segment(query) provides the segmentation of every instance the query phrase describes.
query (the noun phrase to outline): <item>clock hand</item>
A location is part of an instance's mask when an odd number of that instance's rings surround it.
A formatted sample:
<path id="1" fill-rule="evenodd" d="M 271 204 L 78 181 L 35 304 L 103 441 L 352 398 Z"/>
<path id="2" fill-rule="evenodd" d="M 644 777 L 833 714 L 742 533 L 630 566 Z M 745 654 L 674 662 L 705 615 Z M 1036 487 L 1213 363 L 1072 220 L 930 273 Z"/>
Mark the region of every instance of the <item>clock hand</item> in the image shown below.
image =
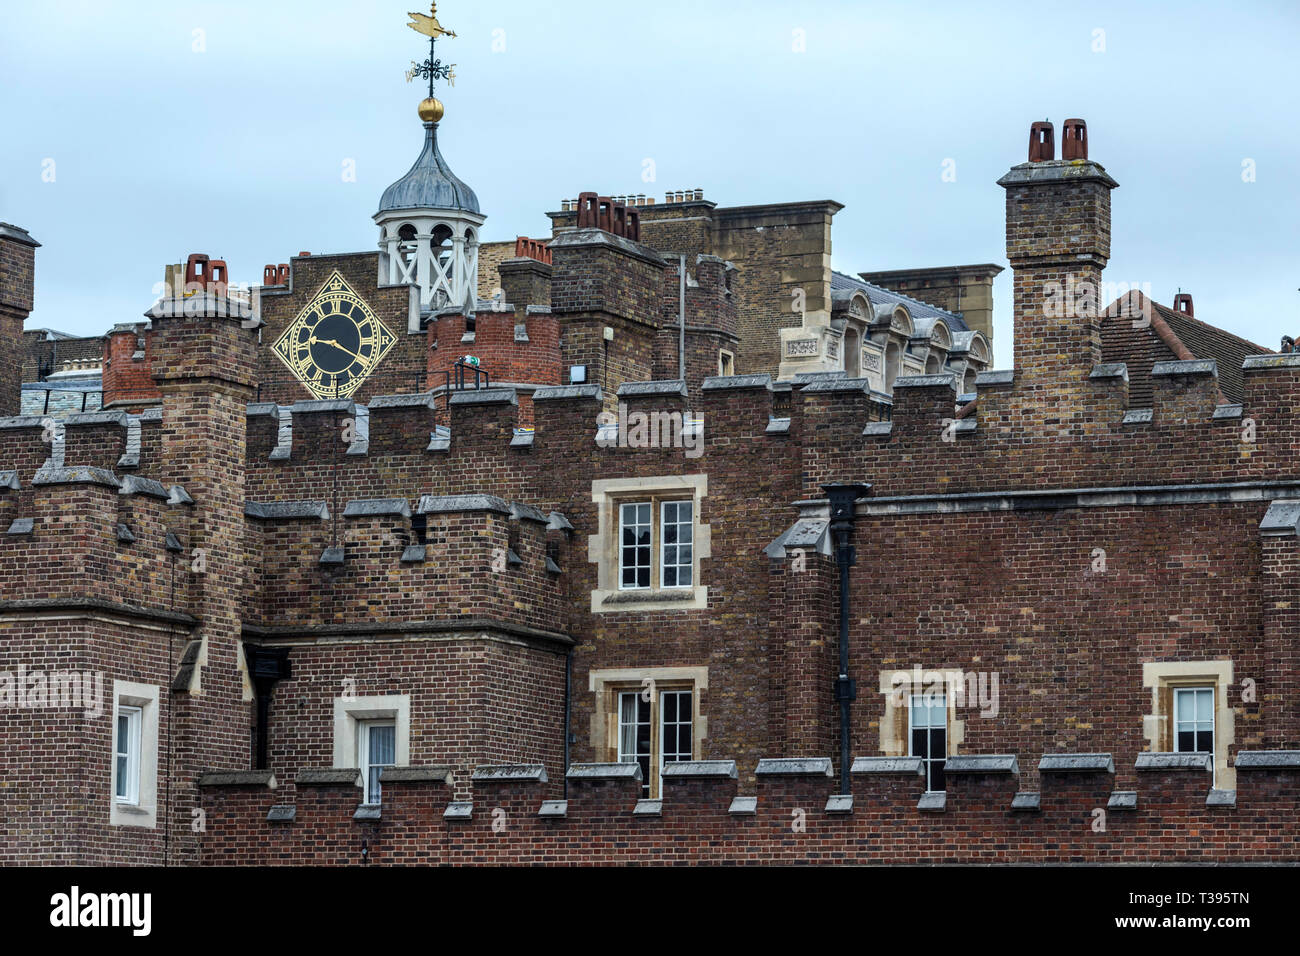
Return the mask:
<path id="1" fill-rule="evenodd" d="M 333 347 L 350 355 L 359 361 L 363 358 L 358 354 L 344 347 L 336 341 L 331 339 L 319 339 L 312 335 L 309 340 L 309 344 L 325 344 Z"/>

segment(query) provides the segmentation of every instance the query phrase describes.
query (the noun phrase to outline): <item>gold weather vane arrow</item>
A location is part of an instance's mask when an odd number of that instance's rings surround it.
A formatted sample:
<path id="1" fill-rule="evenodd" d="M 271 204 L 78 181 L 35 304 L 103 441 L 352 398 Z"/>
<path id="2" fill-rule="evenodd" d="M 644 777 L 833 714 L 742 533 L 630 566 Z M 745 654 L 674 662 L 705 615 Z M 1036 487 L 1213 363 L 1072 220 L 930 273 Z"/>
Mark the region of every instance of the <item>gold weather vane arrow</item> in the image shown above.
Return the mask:
<path id="1" fill-rule="evenodd" d="M 407 26 L 430 40 L 429 58 L 422 63 L 412 63 L 411 69 L 406 72 L 407 83 L 418 77 L 429 80 L 429 97 L 433 99 L 433 84 L 436 79 L 444 79 L 454 86 L 454 64 L 445 65 L 435 58 L 434 51 L 436 40 L 440 37 L 455 38 L 456 34 L 452 31 L 446 29 L 438 22 L 435 1 L 431 5 L 431 15 L 426 15 L 409 11 L 407 15 L 412 19 Z"/>
<path id="2" fill-rule="evenodd" d="M 431 7 L 431 15 L 426 15 L 414 12 L 407 12 L 412 22 L 406 24 L 412 29 L 421 34 L 435 39 L 440 36 L 456 37 L 456 33 L 444 29 L 438 22 L 436 12 L 436 2 L 432 2 Z"/>

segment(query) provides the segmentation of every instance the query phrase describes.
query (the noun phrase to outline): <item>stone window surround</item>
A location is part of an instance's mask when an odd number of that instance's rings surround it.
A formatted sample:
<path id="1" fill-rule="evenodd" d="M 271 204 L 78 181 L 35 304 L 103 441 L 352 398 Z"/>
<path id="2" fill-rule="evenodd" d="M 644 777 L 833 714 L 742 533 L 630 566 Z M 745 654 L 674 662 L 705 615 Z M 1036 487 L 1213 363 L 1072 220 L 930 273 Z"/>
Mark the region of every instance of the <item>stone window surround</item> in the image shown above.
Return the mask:
<path id="1" fill-rule="evenodd" d="M 694 759 L 703 759 L 703 742 L 707 736 L 708 718 L 701 711 L 701 692 L 708 689 L 708 667 L 648 667 L 591 670 L 588 675 L 588 687 L 596 699 L 591 719 L 589 740 L 595 761 L 615 762 L 618 758 L 619 693 L 643 690 L 643 681 L 653 680 L 656 696 L 660 690 L 692 690 L 692 747 Z M 658 753 L 658 711 L 656 700 L 655 721 L 652 732 L 655 743 L 651 752 Z"/>
<path id="2" fill-rule="evenodd" d="M 1221 790 L 1235 790 L 1235 769 L 1228 765 L 1228 753 L 1235 740 L 1235 713 L 1230 704 L 1233 681 L 1233 663 L 1229 660 L 1143 662 L 1143 686 L 1151 688 L 1151 712 L 1143 716 L 1143 735 L 1147 743 L 1147 751 L 1171 753 L 1174 749 L 1171 724 L 1172 689 L 1199 686 L 1212 686 L 1215 692 L 1214 725 L 1215 742 L 1214 763 L 1214 787 Z"/>
<path id="3" fill-rule="evenodd" d="M 159 738 L 159 712 L 160 690 L 158 686 L 115 679 L 113 683 L 113 704 L 110 729 L 110 783 L 109 790 L 110 812 L 109 825 L 124 826 L 154 829 L 157 824 L 157 785 Z M 121 706 L 132 706 L 141 708 L 141 736 L 140 745 L 138 803 L 133 805 L 120 803 L 116 798 L 116 768 L 115 749 L 118 713 Z"/>
<path id="4" fill-rule="evenodd" d="M 707 609 L 707 587 L 700 583 L 700 563 L 711 556 L 710 526 L 701 522 L 701 503 L 707 492 L 707 474 L 618 479 L 601 479 L 592 482 L 592 500 L 597 506 L 598 532 L 588 537 L 588 562 L 597 564 L 597 586 L 591 596 L 591 613 L 619 613 L 633 611 Z M 631 591 L 619 589 L 618 505 L 624 501 L 643 500 L 652 496 L 688 498 L 693 499 L 693 553 L 692 586 L 688 588 L 666 588 Z"/>
<path id="5" fill-rule="evenodd" d="M 336 697 L 334 701 L 333 767 L 340 769 L 359 768 L 358 738 L 360 721 L 391 719 L 395 726 L 395 743 L 394 766 L 409 766 L 410 708 L 410 695 L 380 695 L 354 698 Z"/>
<path id="6" fill-rule="evenodd" d="M 908 703 L 898 708 L 894 699 L 900 688 L 909 702 L 911 694 L 924 692 L 929 686 L 928 682 L 917 687 L 911 679 L 915 673 L 912 668 L 900 667 L 881 671 L 879 675 L 879 692 L 884 696 L 884 707 L 879 726 L 879 749 L 885 756 L 906 756 L 910 752 Z M 965 721 L 956 718 L 956 696 L 948 690 L 954 682 L 963 682 L 965 671 L 960 667 L 921 667 L 922 677 L 938 675 L 944 684 L 947 716 L 946 755 L 951 756 L 957 754 L 959 745 L 964 742 Z M 899 674 L 907 675 L 908 681 L 895 683 L 894 677 Z"/>

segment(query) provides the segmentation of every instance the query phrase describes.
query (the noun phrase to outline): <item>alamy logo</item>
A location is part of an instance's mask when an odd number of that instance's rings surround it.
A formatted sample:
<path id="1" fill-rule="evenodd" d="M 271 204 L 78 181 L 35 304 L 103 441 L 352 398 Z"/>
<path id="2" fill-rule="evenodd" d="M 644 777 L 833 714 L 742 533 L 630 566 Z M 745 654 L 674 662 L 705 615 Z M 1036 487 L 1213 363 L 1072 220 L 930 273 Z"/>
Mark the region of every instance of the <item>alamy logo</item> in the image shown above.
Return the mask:
<path id="1" fill-rule="evenodd" d="M 629 412 L 625 403 L 619 403 L 617 416 L 612 412 L 603 412 L 598 415 L 596 444 L 602 448 L 682 448 L 686 458 L 696 458 L 703 454 L 704 427 L 702 419 L 690 419 L 689 414 L 676 411 Z"/>
<path id="2" fill-rule="evenodd" d="M 82 708 L 86 717 L 97 718 L 104 713 L 104 682 L 102 672 L 63 670 L 52 671 L 32 670 L 20 664 L 16 671 L 0 671 L 0 708 L 41 709 Z"/>
<path id="3" fill-rule="evenodd" d="M 88 927 L 131 927 L 134 937 L 149 936 L 151 929 L 151 893 L 92 893 L 82 894 L 78 886 L 73 885 L 68 893 L 58 893 L 51 897 L 50 924 L 55 927 L 67 928 Z"/>

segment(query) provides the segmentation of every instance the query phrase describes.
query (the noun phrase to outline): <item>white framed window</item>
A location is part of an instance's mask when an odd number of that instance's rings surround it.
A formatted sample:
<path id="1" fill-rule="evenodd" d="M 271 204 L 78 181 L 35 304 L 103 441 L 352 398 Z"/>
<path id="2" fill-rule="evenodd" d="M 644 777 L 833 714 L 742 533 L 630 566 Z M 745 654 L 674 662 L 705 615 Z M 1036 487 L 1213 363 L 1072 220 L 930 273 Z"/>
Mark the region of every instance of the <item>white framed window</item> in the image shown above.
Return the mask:
<path id="1" fill-rule="evenodd" d="M 396 725 L 394 720 L 368 720 L 359 722 L 358 731 L 358 742 L 359 746 L 358 765 L 362 771 L 364 779 L 364 804 L 380 804 L 381 789 L 380 776 L 383 767 L 396 765 Z"/>
<path id="2" fill-rule="evenodd" d="M 730 376 L 734 375 L 734 355 L 730 351 L 724 350 L 720 350 L 719 355 L 718 376 Z"/>
<path id="3" fill-rule="evenodd" d="M 688 499 L 678 500 L 625 502 L 619 505 L 619 590 L 645 590 L 657 588 L 689 588 L 693 586 L 694 548 L 694 502 Z M 654 517 L 657 505 L 658 511 L 657 529 Z"/>
<path id="4" fill-rule="evenodd" d="M 630 502 L 620 504 L 620 571 L 619 590 L 651 588 L 652 538 L 652 520 L 653 506 L 651 502 Z"/>
<path id="5" fill-rule="evenodd" d="M 341 769 L 360 769 L 363 803 L 380 803 L 380 777 L 383 766 L 409 766 L 410 700 L 409 695 L 385 695 L 381 696 L 343 696 L 334 698 L 334 738 L 333 767 Z"/>
<path id="6" fill-rule="evenodd" d="M 693 502 L 689 500 L 676 501 L 661 502 L 660 543 L 660 585 L 665 588 L 692 587 L 693 551 Z"/>
<path id="7" fill-rule="evenodd" d="M 947 741 L 947 703 L 945 694 L 922 693 L 911 695 L 909 703 L 909 755 L 922 758 L 927 791 L 943 791 Z"/>
<path id="8" fill-rule="evenodd" d="M 158 686 L 114 679 L 111 723 L 107 745 L 110 768 L 109 825 L 156 828 L 157 806 L 160 695 Z"/>
<path id="9" fill-rule="evenodd" d="M 588 561 L 597 565 L 596 586 L 591 593 L 592 613 L 622 613 L 654 610 L 658 612 L 704 609 L 708 608 L 708 587 L 702 583 L 702 563 L 711 557 L 711 529 L 703 520 L 703 502 L 707 495 L 707 475 L 670 475 L 620 479 L 603 479 L 592 482 L 592 500 L 597 505 L 598 531 L 588 538 Z"/>
<path id="10" fill-rule="evenodd" d="M 1202 752 L 1215 755 L 1214 712 L 1214 687 L 1177 687 L 1173 689 L 1173 736 L 1175 752 Z"/>
<path id="11" fill-rule="evenodd" d="M 115 798 L 119 803 L 138 806 L 140 801 L 140 764 L 142 737 L 142 720 L 143 712 L 141 707 L 123 705 L 118 707 L 115 732 Z"/>
<path id="12" fill-rule="evenodd" d="M 695 727 L 693 690 L 672 689 L 659 691 L 647 690 L 622 691 L 618 695 L 618 719 L 617 758 L 619 762 L 637 763 L 641 766 L 643 798 L 657 797 L 660 793 L 661 770 L 666 763 L 693 759 Z"/>

